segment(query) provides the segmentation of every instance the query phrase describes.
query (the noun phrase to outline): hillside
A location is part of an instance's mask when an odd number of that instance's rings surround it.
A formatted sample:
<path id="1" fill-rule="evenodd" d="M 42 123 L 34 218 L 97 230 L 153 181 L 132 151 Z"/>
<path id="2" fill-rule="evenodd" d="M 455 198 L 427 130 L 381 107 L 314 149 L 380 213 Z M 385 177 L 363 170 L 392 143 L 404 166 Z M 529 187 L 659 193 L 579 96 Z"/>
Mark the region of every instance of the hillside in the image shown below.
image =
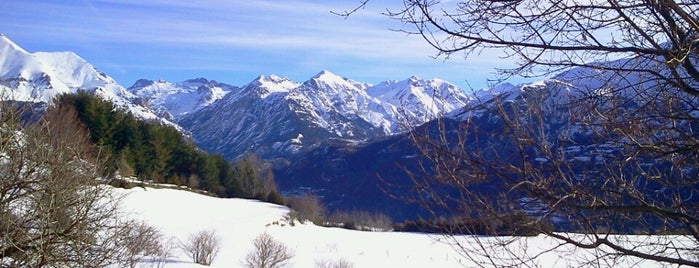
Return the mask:
<path id="1" fill-rule="evenodd" d="M 167 236 L 183 241 L 189 234 L 205 229 L 214 230 L 222 239 L 222 249 L 211 267 L 242 267 L 242 261 L 252 246 L 252 240 L 258 235 L 266 232 L 293 250 L 296 256 L 291 260 L 291 267 L 314 267 L 318 261 L 335 261 L 343 259 L 357 267 L 472 267 L 477 265 L 469 257 L 461 256 L 451 244 L 451 240 L 443 236 L 414 233 L 386 232 L 365 232 L 334 228 L 319 227 L 311 224 L 296 224 L 292 226 L 283 220 L 288 208 L 252 200 L 215 198 L 184 191 L 147 188 L 134 188 L 129 190 L 114 189 L 116 194 L 124 195 L 124 208 L 135 213 L 136 218 L 142 219 L 158 228 Z M 534 260 L 542 267 L 574 267 L 582 264 L 585 259 L 593 256 L 591 251 L 578 250 L 575 255 L 560 254 L 571 248 L 562 247 L 541 254 Z M 519 238 L 507 248 L 514 250 L 525 250 L 533 256 L 558 245 L 549 238 L 536 236 Z M 182 253 L 174 250 L 172 257 L 168 259 L 165 267 L 204 267 L 193 263 Z M 462 243 L 472 243 L 481 242 L 487 244 L 510 239 L 505 237 L 498 238 L 494 237 L 486 238 L 463 236 L 455 238 Z M 640 263 L 622 259 L 614 267 L 659 267 L 652 263 Z M 485 261 L 486 259 L 473 254 L 476 260 Z"/>

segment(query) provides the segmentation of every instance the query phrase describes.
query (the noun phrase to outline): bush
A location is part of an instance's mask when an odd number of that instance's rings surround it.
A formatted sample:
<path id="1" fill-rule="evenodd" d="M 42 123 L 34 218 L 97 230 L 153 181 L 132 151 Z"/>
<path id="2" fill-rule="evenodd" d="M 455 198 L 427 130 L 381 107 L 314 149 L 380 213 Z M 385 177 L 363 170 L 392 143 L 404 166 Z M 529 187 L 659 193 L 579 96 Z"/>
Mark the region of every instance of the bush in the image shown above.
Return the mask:
<path id="1" fill-rule="evenodd" d="M 191 260 L 196 263 L 208 266 L 213 262 L 220 249 L 220 237 L 212 230 L 203 230 L 193 234 L 191 234 L 186 242 L 180 243 L 181 249 L 193 259 Z"/>
<path id="2" fill-rule="evenodd" d="M 374 213 L 366 211 L 356 210 L 351 211 L 335 211 L 328 219 L 328 224 L 326 225 L 341 227 L 351 229 L 369 231 L 380 231 L 391 230 L 393 226 L 392 220 L 386 215 L 382 213 Z"/>
<path id="3" fill-rule="evenodd" d="M 308 195 L 292 197 L 287 198 L 287 204 L 291 209 L 290 216 L 292 220 L 296 219 L 302 222 L 308 220 L 318 225 L 322 225 L 325 219 L 326 211 L 325 207 L 317 195 Z"/>
<path id="4" fill-rule="evenodd" d="M 141 261 L 147 257 L 155 257 L 154 262 L 150 263 L 156 266 L 160 264 L 164 259 L 168 257 L 170 253 L 170 249 L 165 246 L 164 237 L 160 230 L 143 222 L 138 222 L 134 221 L 127 224 L 121 232 L 125 247 L 125 255 L 124 259 L 125 265 L 132 268 L 137 266 Z"/>
<path id="5" fill-rule="evenodd" d="M 253 241 L 254 248 L 247 255 L 244 261 L 244 266 L 252 268 L 276 268 L 285 266 L 294 256 L 294 252 L 282 243 L 277 241 L 270 235 L 266 233 L 263 233 L 256 237 Z"/>
<path id="6" fill-rule="evenodd" d="M 355 266 L 350 262 L 344 259 L 341 259 L 333 261 L 331 260 L 324 259 L 322 260 L 317 260 L 315 264 L 315 268 L 351 268 Z"/>

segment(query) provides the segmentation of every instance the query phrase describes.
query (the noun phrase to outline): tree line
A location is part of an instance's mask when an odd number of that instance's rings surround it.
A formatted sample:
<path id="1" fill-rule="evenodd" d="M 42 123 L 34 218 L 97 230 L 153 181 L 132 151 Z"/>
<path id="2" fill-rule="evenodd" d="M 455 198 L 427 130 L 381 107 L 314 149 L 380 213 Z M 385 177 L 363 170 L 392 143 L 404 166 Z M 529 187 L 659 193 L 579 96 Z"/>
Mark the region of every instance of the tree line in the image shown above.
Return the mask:
<path id="1" fill-rule="evenodd" d="M 118 174 L 122 177 L 136 177 L 142 180 L 149 180 L 153 182 L 186 186 L 206 191 L 221 197 L 255 198 L 282 204 L 283 200 L 277 192 L 272 172 L 256 155 L 245 155 L 234 163 L 229 162 L 220 155 L 207 153 L 198 149 L 192 140 L 184 135 L 174 127 L 157 123 L 140 120 L 131 114 L 116 108 L 113 103 L 99 98 L 88 92 L 79 92 L 75 94 L 66 94 L 58 97 L 54 105 L 58 107 L 67 106 L 76 111 L 78 119 L 89 132 L 90 141 L 97 147 L 102 155 L 108 159 L 105 168 L 106 175 L 112 176 Z"/>

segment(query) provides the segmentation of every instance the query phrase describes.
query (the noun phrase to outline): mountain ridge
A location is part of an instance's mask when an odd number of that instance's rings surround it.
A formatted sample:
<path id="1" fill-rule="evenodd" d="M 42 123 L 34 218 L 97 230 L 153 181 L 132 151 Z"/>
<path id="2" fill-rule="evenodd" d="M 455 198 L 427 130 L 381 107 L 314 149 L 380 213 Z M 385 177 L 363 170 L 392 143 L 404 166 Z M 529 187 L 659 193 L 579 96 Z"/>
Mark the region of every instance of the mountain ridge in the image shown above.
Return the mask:
<path id="1" fill-rule="evenodd" d="M 191 130 L 197 143 L 208 150 L 225 149 L 224 156 L 231 159 L 247 152 L 253 152 L 273 159 L 278 155 L 287 155 L 296 153 L 301 150 L 309 149 L 331 140 L 337 142 L 354 143 L 409 130 L 409 126 L 419 125 L 435 118 L 439 114 L 447 114 L 469 100 L 469 96 L 459 88 L 449 83 L 420 82 L 422 91 L 448 90 L 447 96 L 456 96 L 451 99 L 439 99 L 439 103 L 449 104 L 435 108 L 435 113 L 428 115 L 405 117 L 406 114 L 413 115 L 431 103 L 423 101 L 425 95 L 409 99 L 414 93 L 414 88 L 401 88 L 389 83 L 381 88 L 372 89 L 373 84 L 354 81 L 328 71 L 324 70 L 303 82 L 297 82 L 276 75 L 260 76 L 240 88 L 234 93 L 214 102 L 210 106 L 184 116 L 178 122 L 186 129 Z M 390 100 L 391 96 L 372 96 L 369 92 L 382 92 L 383 90 L 406 91 L 396 97 L 406 97 L 411 104 L 399 106 L 400 100 Z M 208 118 L 219 122 L 208 122 Z M 255 134 L 249 131 L 256 128 Z"/>

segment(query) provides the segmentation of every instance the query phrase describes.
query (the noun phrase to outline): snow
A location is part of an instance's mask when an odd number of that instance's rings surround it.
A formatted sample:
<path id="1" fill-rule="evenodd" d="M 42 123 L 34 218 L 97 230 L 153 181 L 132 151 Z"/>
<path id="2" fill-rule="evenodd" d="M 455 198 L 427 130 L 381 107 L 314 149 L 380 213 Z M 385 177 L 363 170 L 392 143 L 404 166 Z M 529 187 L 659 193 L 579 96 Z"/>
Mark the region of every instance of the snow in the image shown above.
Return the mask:
<path id="1" fill-rule="evenodd" d="M 222 248 L 211 267 L 242 267 L 242 260 L 252 247 L 252 241 L 258 234 L 267 233 L 293 250 L 295 255 L 291 262 L 291 267 L 314 267 L 317 261 L 330 261 L 345 260 L 357 267 L 472 267 L 477 265 L 472 260 L 485 261 L 484 257 L 478 254 L 462 255 L 454 246 L 455 241 L 465 245 L 491 245 L 508 241 L 508 252 L 525 252 L 531 256 L 538 256 L 535 261 L 541 267 L 565 267 L 578 266 L 594 257 L 594 253 L 564 245 L 558 245 L 554 239 L 542 236 L 525 237 L 513 239 L 508 237 L 458 236 L 452 239 L 443 236 L 417 233 L 387 232 L 365 232 L 296 223 L 293 227 L 284 219 L 289 208 L 253 200 L 216 198 L 174 189 L 147 188 L 114 189 L 115 193 L 123 196 L 123 208 L 135 217 L 157 227 L 167 236 L 183 242 L 190 234 L 203 230 L 214 230 L 222 239 Z M 165 267 L 203 267 L 191 262 L 185 254 L 175 250 Z M 621 260 L 615 267 L 658 267 L 653 263 Z M 652 236 L 613 236 L 608 239 L 636 241 L 656 238 Z M 588 239 L 584 235 L 567 234 L 577 239 Z M 684 237 L 672 237 L 673 241 L 680 243 Z"/>
<path id="2" fill-rule="evenodd" d="M 311 80 L 315 81 L 320 85 L 327 87 L 340 88 L 355 89 L 359 89 L 352 83 L 345 78 L 339 76 L 327 70 L 323 70 L 313 77 L 312 76 Z"/>
<path id="3" fill-rule="evenodd" d="M 167 81 L 153 81 L 142 79 L 137 81 L 128 89 L 135 95 L 148 101 L 149 106 L 155 110 L 162 116 L 171 115 L 178 119 L 186 114 L 195 112 L 214 103 L 236 89 L 235 87 L 202 78 L 183 81 L 178 83 L 171 83 Z"/>
<path id="4" fill-rule="evenodd" d="M 311 224 L 296 224 L 292 227 L 284 220 L 289 208 L 252 200 L 216 198 L 173 189 L 133 188 L 129 190 L 115 189 L 118 193 L 126 194 L 123 202 L 124 208 L 132 212 L 135 216 L 158 228 L 165 234 L 180 240 L 186 239 L 189 234 L 202 230 L 214 230 L 222 239 L 222 249 L 211 267 L 242 267 L 241 262 L 251 247 L 251 241 L 258 235 L 266 232 L 289 247 L 296 253 L 292 261 L 293 267 L 313 267 L 317 261 L 331 261 L 343 259 L 352 263 L 357 267 L 460 267 L 458 262 L 461 258 L 448 244 L 436 242 L 439 237 L 422 234 L 390 232 L 365 232 L 334 228 L 319 227 Z M 201 267 L 187 259 L 186 255 L 176 251 L 173 261 L 165 267 Z"/>
<path id="5" fill-rule="evenodd" d="M 99 73 L 93 66 L 73 52 L 37 52 L 33 54 L 35 58 L 47 63 L 51 66 L 55 75 L 62 78 L 63 83 L 70 88 L 93 88 L 105 86 L 107 84 L 116 84 L 116 82 Z"/>
<path id="6" fill-rule="evenodd" d="M 302 133 L 299 133 L 297 137 L 289 140 L 291 143 L 292 144 L 300 144 L 304 143 L 302 141 L 303 137 L 304 137 Z"/>
<path id="7" fill-rule="evenodd" d="M 259 93 L 261 98 L 264 99 L 275 93 L 287 93 L 291 90 L 298 87 L 300 84 L 289 79 L 275 75 L 268 76 L 261 76 L 259 77 L 251 83 L 247 87 L 256 88 L 261 91 Z"/>
<path id="8" fill-rule="evenodd" d="M 470 98 L 465 92 L 456 86 L 443 80 L 436 78 L 429 80 L 424 80 L 415 76 L 413 76 L 405 80 L 399 81 L 387 81 L 367 89 L 367 93 L 385 103 L 395 107 L 396 113 L 393 117 L 406 117 L 412 123 L 420 124 L 451 112 L 466 105 Z"/>

